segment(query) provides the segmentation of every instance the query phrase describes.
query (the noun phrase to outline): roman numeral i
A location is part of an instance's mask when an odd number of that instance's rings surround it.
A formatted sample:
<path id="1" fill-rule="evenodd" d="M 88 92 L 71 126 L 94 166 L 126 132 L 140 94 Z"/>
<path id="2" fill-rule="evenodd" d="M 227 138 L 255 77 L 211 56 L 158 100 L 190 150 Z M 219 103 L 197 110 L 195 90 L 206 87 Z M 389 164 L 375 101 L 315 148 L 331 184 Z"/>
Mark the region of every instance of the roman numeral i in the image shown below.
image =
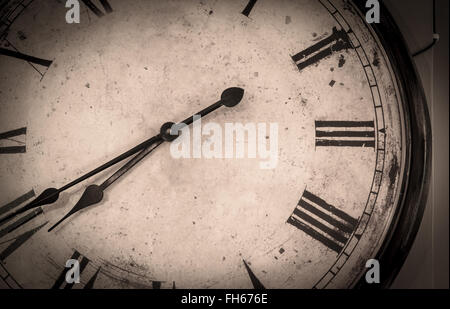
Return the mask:
<path id="1" fill-rule="evenodd" d="M 358 224 L 358 220 L 350 216 L 344 212 L 329 204 L 324 200 L 305 190 L 302 197 L 287 222 L 293 226 L 301 230 L 334 251 L 340 253 Z"/>

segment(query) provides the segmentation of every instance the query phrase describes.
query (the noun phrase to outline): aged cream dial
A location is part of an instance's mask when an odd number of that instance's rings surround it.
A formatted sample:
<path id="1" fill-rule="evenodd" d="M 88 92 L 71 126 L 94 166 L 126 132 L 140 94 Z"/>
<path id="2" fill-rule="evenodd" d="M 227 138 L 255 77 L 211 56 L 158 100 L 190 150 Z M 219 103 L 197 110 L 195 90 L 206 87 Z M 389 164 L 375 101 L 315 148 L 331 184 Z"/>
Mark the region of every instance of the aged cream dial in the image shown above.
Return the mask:
<path id="1" fill-rule="evenodd" d="M 235 288 L 338 288 L 355 286 L 364 272 L 366 261 L 376 256 L 397 223 L 410 166 L 410 117 L 397 70 L 375 31 L 366 22 L 358 6 L 344 0 L 174 1 L 81 1 L 81 23 L 68 24 L 65 19 L 68 8 L 54 1 L 26 1 L 3 36 L 0 63 L 0 188 L 0 214 L 4 218 L 41 194 L 47 188 L 60 188 L 154 135 L 158 134 L 162 123 L 179 121 L 219 100 L 222 91 L 233 86 L 246 90 L 239 106 L 220 109 L 201 119 L 200 136 L 191 128 L 191 156 L 175 158 L 169 141 L 161 145 L 108 188 L 99 204 L 84 208 L 48 232 L 77 203 L 88 185 L 100 184 L 123 165 L 126 160 L 59 194 L 57 202 L 36 207 L 1 224 L 0 258 L 3 286 L 28 288 L 71 287 L 64 280 L 66 261 L 71 258 L 81 261 L 81 284 L 73 287 Z M 245 146 L 242 155 L 226 156 L 224 138 L 227 126 L 246 127 L 246 134 L 233 136 L 234 146 Z M 208 157 L 204 150 L 211 145 L 212 135 L 223 148 Z M 197 135 L 202 148 L 196 158 L 192 144 Z M 252 148 L 256 141 L 264 141 L 265 149 Z M 263 127 L 252 135 L 248 130 Z"/>

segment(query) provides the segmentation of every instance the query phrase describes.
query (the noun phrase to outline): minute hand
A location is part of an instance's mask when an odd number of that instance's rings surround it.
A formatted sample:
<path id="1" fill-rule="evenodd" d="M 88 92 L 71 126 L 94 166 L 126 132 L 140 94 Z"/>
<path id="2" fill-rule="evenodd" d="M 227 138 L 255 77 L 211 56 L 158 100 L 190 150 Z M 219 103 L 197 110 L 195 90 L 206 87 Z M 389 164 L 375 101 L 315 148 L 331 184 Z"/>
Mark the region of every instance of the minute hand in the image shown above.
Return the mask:
<path id="1" fill-rule="evenodd" d="M 135 154 L 143 149 L 153 145 L 162 137 L 158 134 L 127 151 L 113 159 L 91 171 L 83 175 L 69 183 L 58 189 L 54 188 L 48 188 L 42 192 L 39 196 L 24 206 L 18 209 L 4 217 L 0 219 L 0 225 L 10 220 L 16 216 L 27 211 L 38 207 L 55 203 L 58 199 L 60 193 L 91 177 L 116 164 Z"/>
<path id="2" fill-rule="evenodd" d="M 50 232 L 65 220 L 77 212 L 83 209 L 98 203 L 103 199 L 103 194 L 105 189 L 122 176 L 165 141 L 172 141 L 179 136 L 179 132 L 172 134 L 168 131 L 173 127 L 174 123 L 167 122 L 161 128 L 161 132 L 157 137 L 156 146 L 153 144 L 144 149 L 100 185 L 92 185 L 88 186 L 77 203 L 69 213 L 68 213 L 48 230 Z M 197 120 L 196 116 L 203 117 L 222 106 L 232 107 L 240 103 L 244 93 L 244 90 L 240 88 L 228 88 L 221 94 L 221 100 L 215 103 L 181 122 L 188 125 Z"/>

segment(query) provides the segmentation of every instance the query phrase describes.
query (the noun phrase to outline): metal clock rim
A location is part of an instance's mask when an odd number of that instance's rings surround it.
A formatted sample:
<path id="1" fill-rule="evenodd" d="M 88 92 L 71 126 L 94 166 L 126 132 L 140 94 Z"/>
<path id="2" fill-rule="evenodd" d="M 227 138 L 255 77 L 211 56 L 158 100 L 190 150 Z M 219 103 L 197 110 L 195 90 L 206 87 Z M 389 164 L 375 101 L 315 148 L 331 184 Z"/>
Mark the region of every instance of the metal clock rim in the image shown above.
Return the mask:
<path id="1" fill-rule="evenodd" d="M 430 118 L 423 86 L 405 40 L 399 28 L 384 3 L 380 2 L 381 16 L 381 23 L 369 25 L 376 34 L 382 45 L 393 68 L 405 109 L 407 132 L 406 140 L 407 162 L 404 174 L 404 179 L 399 197 L 400 204 L 394 215 L 393 220 L 386 237 L 375 257 L 380 262 L 381 270 L 381 282 L 377 285 L 370 285 L 366 283 L 365 276 L 362 276 L 356 284 L 354 288 L 386 288 L 390 287 L 404 263 L 413 244 L 421 223 L 427 202 L 429 192 L 431 175 L 432 135 Z M 356 7 L 362 12 L 366 11 L 366 0 L 352 0 Z"/>

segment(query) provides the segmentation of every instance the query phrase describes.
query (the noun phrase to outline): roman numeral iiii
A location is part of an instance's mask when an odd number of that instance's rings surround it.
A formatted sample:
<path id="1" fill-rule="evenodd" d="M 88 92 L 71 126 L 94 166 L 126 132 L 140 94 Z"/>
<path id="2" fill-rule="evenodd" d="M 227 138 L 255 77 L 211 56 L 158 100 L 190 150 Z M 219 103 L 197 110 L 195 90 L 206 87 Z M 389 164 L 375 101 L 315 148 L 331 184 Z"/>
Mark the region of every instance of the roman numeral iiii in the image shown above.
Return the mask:
<path id="1" fill-rule="evenodd" d="M 293 226 L 301 230 L 310 236 L 334 251 L 340 253 L 357 226 L 358 220 L 350 216 L 344 212 L 329 204 L 324 200 L 305 190 L 302 197 L 287 222 Z"/>

